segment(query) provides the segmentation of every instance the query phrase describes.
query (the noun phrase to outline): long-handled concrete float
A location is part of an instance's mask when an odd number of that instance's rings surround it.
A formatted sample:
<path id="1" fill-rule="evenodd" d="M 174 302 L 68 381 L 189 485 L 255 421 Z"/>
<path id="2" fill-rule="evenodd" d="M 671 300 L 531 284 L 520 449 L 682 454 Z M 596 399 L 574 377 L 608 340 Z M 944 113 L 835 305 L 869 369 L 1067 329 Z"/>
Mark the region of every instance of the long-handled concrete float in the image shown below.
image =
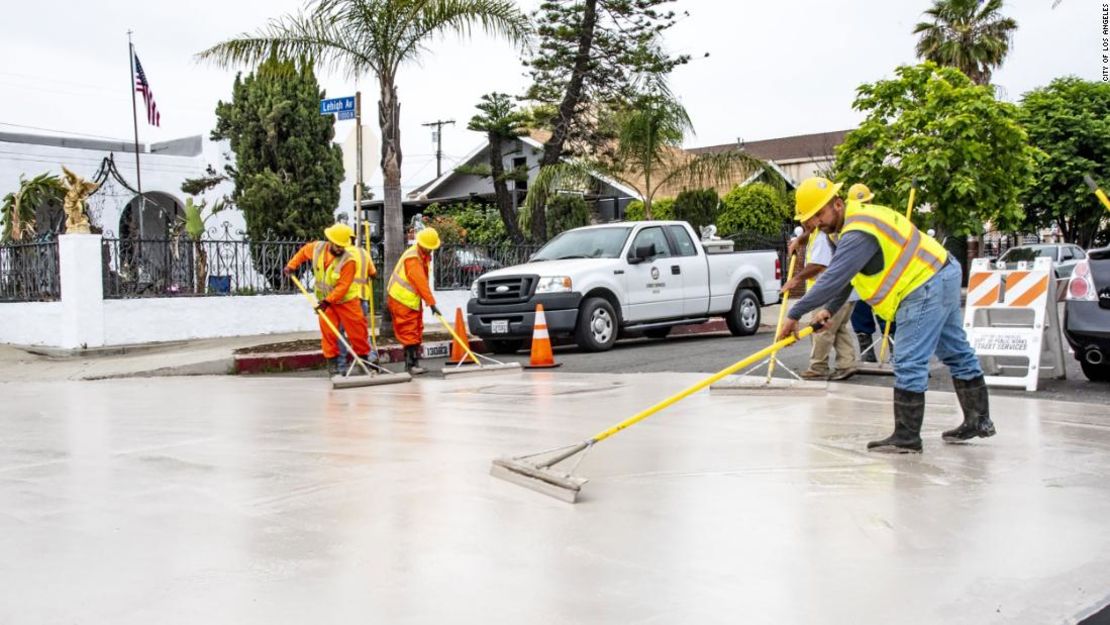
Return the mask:
<path id="1" fill-rule="evenodd" d="M 501 458 L 493 461 L 491 468 L 491 475 L 570 503 L 576 502 L 581 487 L 589 480 L 572 474 L 586 454 L 594 445 L 732 374 L 743 369 L 812 334 L 819 326 L 808 326 L 795 334 L 773 344 L 605 430 L 582 442 L 521 456 Z M 554 467 L 559 464 L 581 453 L 571 470 L 564 472 Z M 545 456 L 544 460 L 536 459 Z"/>
<path id="2" fill-rule="evenodd" d="M 457 377 L 470 375 L 518 373 L 524 371 L 519 363 L 507 363 L 475 353 L 470 349 L 468 338 L 460 337 L 443 316 L 437 313 L 433 315 L 441 322 L 455 342 L 463 348 L 472 364 L 466 364 L 468 360 L 461 360 L 455 365 L 448 365 L 443 368 L 442 372 L 445 378 Z"/>
<path id="3" fill-rule="evenodd" d="M 312 306 L 314 310 L 347 349 L 352 358 L 352 362 L 345 372 L 339 375 L 332 375 L 331 380 L 334 389 L 341 389 L 372 386 L 410 382 L 412 378 L 408 372 L 395 373 L 375 363 L 364 360 L 357 355 L 350 344 L 327 316 L 316 308 L 318 303 L 315 297 L 309 293 L 299 279 L 295 276 L 290 276 L 292 280 Z M 361 371 L 355 371 L 356 367 Z"/>

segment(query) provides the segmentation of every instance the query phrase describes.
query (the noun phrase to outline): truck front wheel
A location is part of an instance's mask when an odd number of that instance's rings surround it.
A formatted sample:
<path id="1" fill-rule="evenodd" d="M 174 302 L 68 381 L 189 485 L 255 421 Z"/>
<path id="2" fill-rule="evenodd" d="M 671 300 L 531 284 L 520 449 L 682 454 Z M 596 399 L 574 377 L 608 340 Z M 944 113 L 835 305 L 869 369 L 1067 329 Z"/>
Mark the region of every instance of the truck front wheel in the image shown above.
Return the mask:
<path id="1" fill-rule="evenodd" d="M 727 326 L 731 334 L 735 336 L 748 336 L 756 333 L 760 325 L 761 311 L 758 298 L 754 292 L 746 288 L 740 288 L 735 293 L 732 307 L 725 317 Z"/>
<path id="2" fill-rule="evenodd" d="M 582 302 L 580 309 L 575 331 L 576 344 L 583 350 L 589 352 L 595 352 L 608 350 L 615 344 L 618 334 L 618 325 L 617 316 L 611 304 L 603 298 L 591 297 Z"/>

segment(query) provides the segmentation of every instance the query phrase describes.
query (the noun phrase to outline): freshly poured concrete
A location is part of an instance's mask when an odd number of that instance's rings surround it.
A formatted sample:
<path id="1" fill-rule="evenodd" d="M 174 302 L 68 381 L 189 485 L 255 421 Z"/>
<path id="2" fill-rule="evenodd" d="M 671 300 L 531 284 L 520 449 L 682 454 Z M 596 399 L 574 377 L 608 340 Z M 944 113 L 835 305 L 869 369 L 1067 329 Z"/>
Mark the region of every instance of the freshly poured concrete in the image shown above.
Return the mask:
<path id="1" fill-rule="evenodd" d="M 0 623 L 68 624 L 481 623 L 1070 623 L 1110 601 L 1110 408 L 998 397 L 992 402 L 1000 435 L 968 446 L 943 445 L 938 432 L 959 421 L 951 394 L 930 395 L 925 455 L 888 457 L 866 454 L 864 442 L 889 430 L 888 390 L 832 384 L 822 397 L 738 397 L 702 393 L 598 445 L 579 468 L 590 480 L 576 506 L 562 503 L 488 476 L 491 458 L 575 442 L 699 379 L 692 375 L 576 375 L 545 372 L 505 378 L 416 381 L 410 384 L 335 391 L 322 379 L 188 378 L 0 385 Z"/>

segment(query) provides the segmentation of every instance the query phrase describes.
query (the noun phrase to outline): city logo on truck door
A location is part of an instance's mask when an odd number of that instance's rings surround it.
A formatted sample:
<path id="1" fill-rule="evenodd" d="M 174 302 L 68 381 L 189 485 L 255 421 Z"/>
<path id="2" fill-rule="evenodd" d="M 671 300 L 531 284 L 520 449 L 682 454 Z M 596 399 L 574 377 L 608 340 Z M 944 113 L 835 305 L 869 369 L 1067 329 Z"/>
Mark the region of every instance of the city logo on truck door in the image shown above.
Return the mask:
<path id="1" fill-rule="evenodd" d="M 666 283 L 658 281 L 660 277 L 660 270 L 656 267 L 651 267 L 651 274 L 652 282 L 647 283 L 645 286 L 649 289 L 653 289 L 653 293 L 659 294 L 661 288 L 666 288 Z"/>
<path id="2" fill-rule="evenodd" d="M 658 268 L 657 267 L 652 267 L 651 272 L 652 281 L 653 280 L 658 280 L 660 276 L 660 273 Z"/>

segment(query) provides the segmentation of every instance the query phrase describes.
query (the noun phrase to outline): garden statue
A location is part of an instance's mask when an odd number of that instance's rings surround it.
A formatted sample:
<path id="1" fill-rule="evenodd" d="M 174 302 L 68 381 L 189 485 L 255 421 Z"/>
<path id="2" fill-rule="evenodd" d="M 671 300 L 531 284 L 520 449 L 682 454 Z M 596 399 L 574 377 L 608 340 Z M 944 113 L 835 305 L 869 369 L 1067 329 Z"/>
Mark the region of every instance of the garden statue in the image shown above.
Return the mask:
<path id="1" fill-rule="evenodd" d="M 85 199 L 99 187 L 98 183 L 88 182 L 67 168 L 63 166 L 66 191 L 63 206 L 66 217 L 66 234 L 90 234 L 90 226 L 86 210 Z"/>

